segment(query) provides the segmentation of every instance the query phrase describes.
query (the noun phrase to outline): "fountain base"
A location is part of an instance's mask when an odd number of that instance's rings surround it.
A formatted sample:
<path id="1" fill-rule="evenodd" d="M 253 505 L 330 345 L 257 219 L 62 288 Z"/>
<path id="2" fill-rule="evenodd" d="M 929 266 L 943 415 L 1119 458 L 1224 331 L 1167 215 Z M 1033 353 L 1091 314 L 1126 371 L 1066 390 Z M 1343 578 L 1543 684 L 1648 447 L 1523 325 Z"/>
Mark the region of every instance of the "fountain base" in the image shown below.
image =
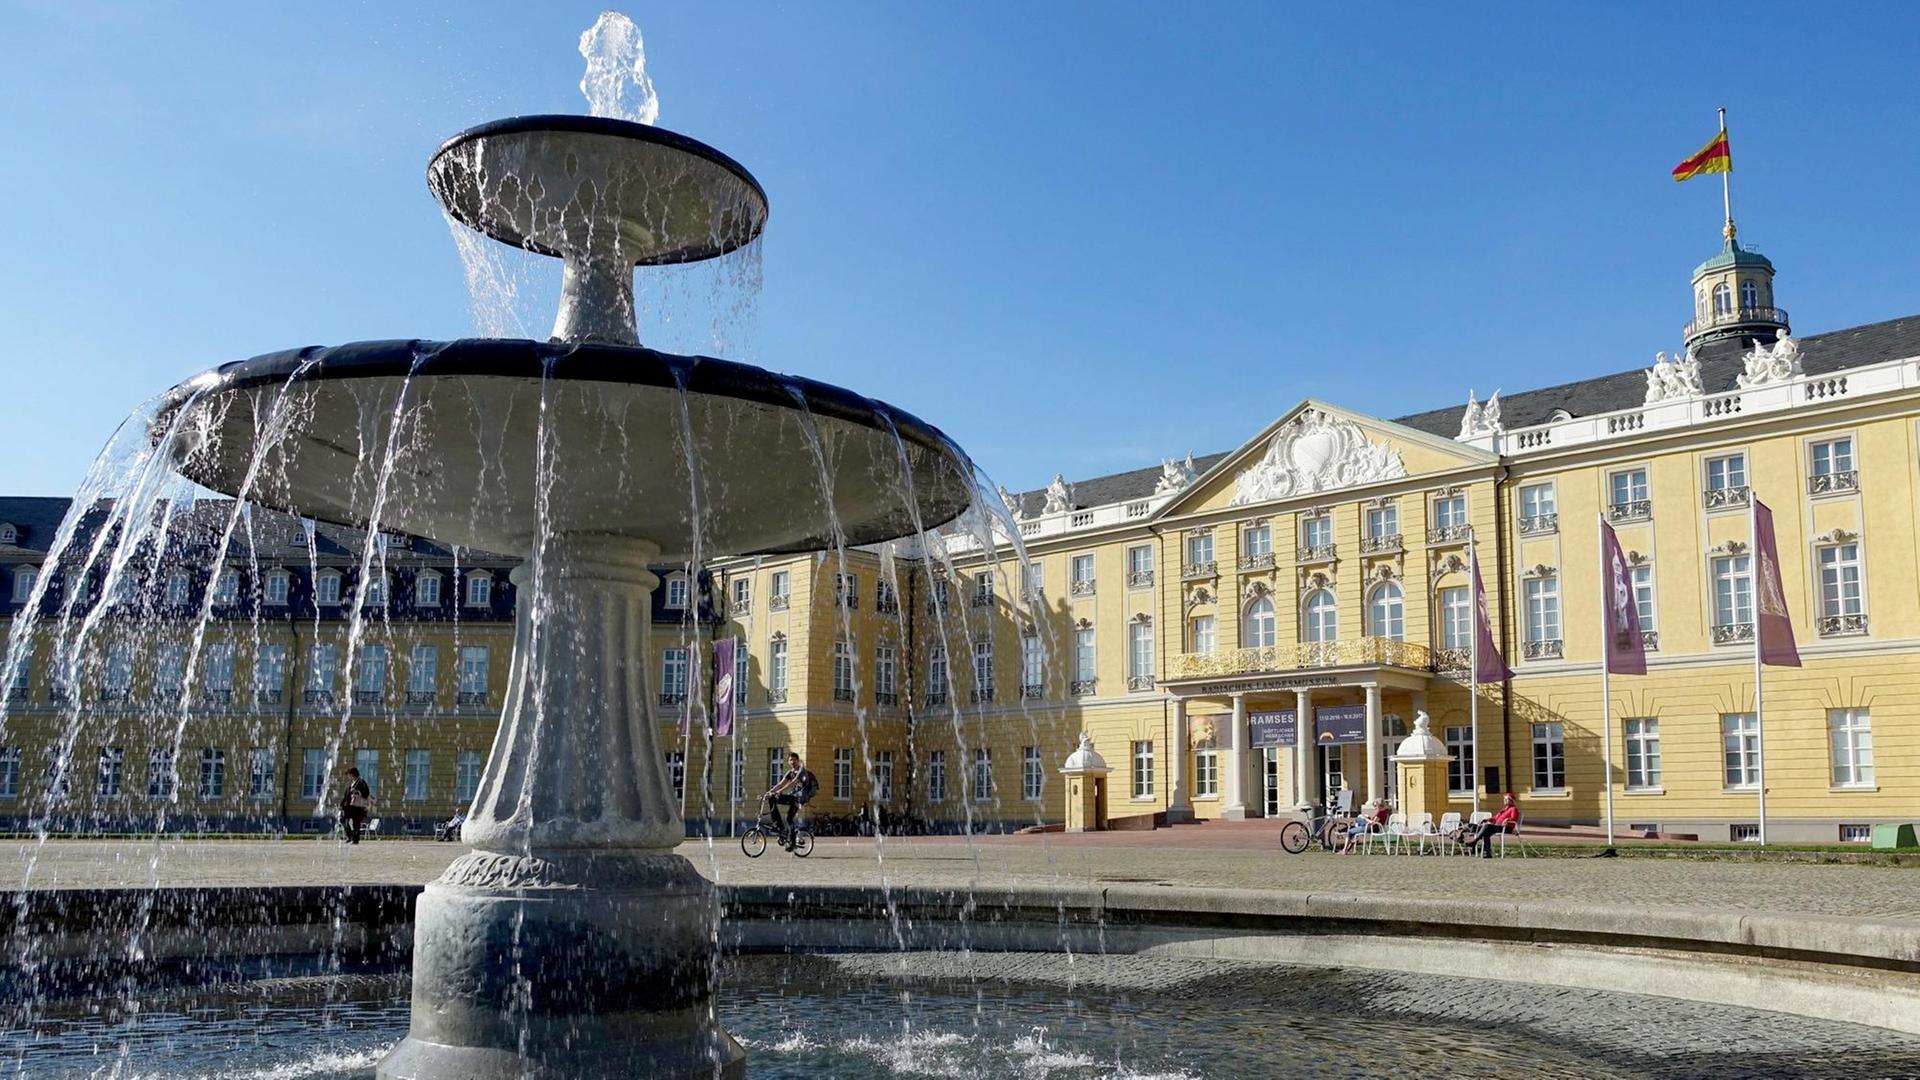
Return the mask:
<path id="1" fill-rule="evenodd" d="M 506 1080 L 510 1078 L 743 1077 L 745 1052 L 722 1028 L 711 1007 L 714 904 L 710 884 L 682 857 L 670 853 L 601 851 L 514 855 L 475 850 L 458 860 L 420 896 L 417 913 L 409 1036 L 378 1066 L 380 1080 Z"/>

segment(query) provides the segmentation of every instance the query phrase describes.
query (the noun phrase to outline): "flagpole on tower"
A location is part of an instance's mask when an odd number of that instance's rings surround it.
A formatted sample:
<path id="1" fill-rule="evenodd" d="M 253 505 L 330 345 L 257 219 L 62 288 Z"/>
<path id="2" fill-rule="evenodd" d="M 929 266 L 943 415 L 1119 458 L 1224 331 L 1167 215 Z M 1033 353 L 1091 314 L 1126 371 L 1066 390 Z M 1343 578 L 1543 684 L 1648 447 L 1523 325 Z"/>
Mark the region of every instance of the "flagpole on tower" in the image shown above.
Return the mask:
<path id="1" fill-rule="evenodd" d="M 1736 234 L 1730 200 L 1730 168 L 1721 173 L 1723 184 L 1723 204 L 1725 216 L 1724 234 L 1727 241 L 1732 242 Z M 1718 109 L 1721 137 L 1724 141 L 1727 136 L 1726 110 L 1723 106 Z"/>

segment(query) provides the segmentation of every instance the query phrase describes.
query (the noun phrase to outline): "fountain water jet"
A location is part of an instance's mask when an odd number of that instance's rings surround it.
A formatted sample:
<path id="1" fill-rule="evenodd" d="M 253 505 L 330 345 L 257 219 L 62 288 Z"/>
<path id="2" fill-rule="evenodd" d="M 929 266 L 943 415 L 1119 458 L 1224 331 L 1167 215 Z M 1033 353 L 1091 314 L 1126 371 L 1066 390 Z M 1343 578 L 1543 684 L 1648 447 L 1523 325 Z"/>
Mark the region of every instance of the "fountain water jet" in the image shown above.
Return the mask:
<path id="1" fill-rule="evenodd" d="M 565 261 L 563 294 L 552 340 L 375 341 L 270 354 L 222 367 L 181 385 L 158 411 L 153 431 L 186 430 L 170 451 L 182 474 L 219 492 L 247 493 L 263 467 L 278 483 L 251 498 L 321 520 L 391 529 L 529 557 L 512 579 L 522 590 L 509 686 L 497 738 L 461 838 L 473 848 L 421 895 L 416 920 L 411 1032 L 379 1068 L 382 1078 L 740 1075 L 745 1054 L 713 1017 L 710 974 L 714 911 L 709 883 L 674 850 L 685 834 L 650 714 L 651 564 L 885 541 L 951 520 L 975 497 L 971 462 L 944 434 L 910 415 L 835 387 L 712 358 L 668 355 L 636 344 L 631 267 L 711 259 L 753 241 L 766 223 L 766 196 L 745 168 L 704 144 L 655 127 L 605 117 L 535 116 L 489 123 L 453 137 L 431 160 L 428 185 L 451 217 L 493 237 Z M 370 420 L 406 427 L 407 451 L 377 486 L 359 483 L 354 437 Z M 691 458 L 729 478 L 730 500 L 692 515 L 677 465 Z M 286 395 L 299 404 L 300 428 L 264 441 L 256 417 L 286 412 Z M 796 495 L 830 462 L 835 480 L 822 503 Z M 492 461 L 477 451 L 476 424 L 499 451 Z M 472 512 L 476 491 L 486 491 L 486 513 Z"/>

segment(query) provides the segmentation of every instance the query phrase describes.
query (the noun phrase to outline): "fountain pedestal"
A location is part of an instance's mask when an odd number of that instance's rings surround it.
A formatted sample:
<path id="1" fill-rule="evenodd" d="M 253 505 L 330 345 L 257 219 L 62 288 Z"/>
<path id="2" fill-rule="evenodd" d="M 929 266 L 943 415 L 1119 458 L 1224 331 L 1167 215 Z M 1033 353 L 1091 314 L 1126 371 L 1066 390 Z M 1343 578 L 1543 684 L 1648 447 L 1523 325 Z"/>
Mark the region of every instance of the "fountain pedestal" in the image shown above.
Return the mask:
<path id="1" fill-rule="evenodd" d="M 650 595 L 658 580 L 646 567 L 659 551 L 651 544 L 621 538 L 565 536 L 550 541 L 537 561 L 513 572 L 520 595 L 535 599 L 520 606 L 507 701 L 487 770 L 461 839 L 474 847 L 423 892 L 416 911 L 411 1029 L 377 1071 L 382 1080 L 741 1076 L 745 1055 L 713 1015 L 711 996 L 715 909 L 709 883 L 675 849 L 684 833 L 650 714 Z"/>

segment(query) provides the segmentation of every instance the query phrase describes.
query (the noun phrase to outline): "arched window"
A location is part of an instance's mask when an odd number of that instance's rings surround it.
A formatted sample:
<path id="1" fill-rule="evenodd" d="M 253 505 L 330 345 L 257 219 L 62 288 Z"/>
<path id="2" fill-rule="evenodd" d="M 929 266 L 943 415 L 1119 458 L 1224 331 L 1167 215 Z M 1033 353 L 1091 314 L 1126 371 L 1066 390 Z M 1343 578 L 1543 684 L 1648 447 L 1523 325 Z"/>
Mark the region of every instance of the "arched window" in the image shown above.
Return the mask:
<path id="1" fill-rule="evenodd" d="M 1707 293 L 1705 289 L 1696 289 L 1696 318 L 1704 318 L 1708 313 L 1708 304 Z"/>
<path id="2" fill-rule="evenodd" d="M 1731 286 L 1727 282 L 1722 282 L 1713 289 L 1713 306 L 1715 315 L 1727 314 L 1733 311 L 1733 295 Z"/>
<path id="3" fill-rule="evenodd" d="M 1740 290 L 1741 306 L 1743 310 L 1752 310 L 1760 307 L 1758 302 L 1759 296 L 1757 282 L 1748 280 L 1741 283 Z"/>
<path id="4" fill-rule="evenodd" d="M 1270 597 L 1261 596 L 1246 607 L 1242 639 L 1242 647 L 1269 647 L 1276 644 L 1276 626 L 1275 607 Z"/>
<path id="5" fill-rule="evenodd" d="M 1369 633 L 1374 636 L 1399 640 L 1404 639 L 1404 595 L 1401 586 L 1394 582 L 1388 581 L 1380 584 L 1374 589 L 1369 607 Z"/>
<path id="6" fill-rule="evenodd" d="M 1331 589 L 1315 589 L 1308 594 L 1303 605 L 1305 639 L 1309 642 L 1326 642 L 1338 640 L 1338 617 L 1337 604 Z"/>

